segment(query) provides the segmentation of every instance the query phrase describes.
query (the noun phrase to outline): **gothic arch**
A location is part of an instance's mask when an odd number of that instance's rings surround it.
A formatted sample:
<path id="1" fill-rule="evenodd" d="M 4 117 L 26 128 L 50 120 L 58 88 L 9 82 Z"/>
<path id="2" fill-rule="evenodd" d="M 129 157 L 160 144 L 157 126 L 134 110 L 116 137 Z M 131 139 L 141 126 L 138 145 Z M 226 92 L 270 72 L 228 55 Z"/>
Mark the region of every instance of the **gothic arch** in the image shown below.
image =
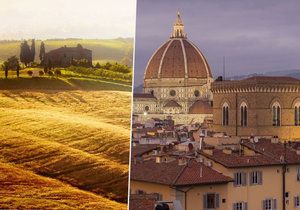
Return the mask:
<path id="1" fill-rule="evenodd" d="M 300 97 L 298 97 L 293 100 L 291 108 L 294 108 L 297 104 L 297 106 L 300 105 Z"/>
<path id="2" fill-rule="evenodd" d="M 269 108 L 273 109 L 271 108 L 275 105 L 279 105 L 280 108 L 283 108 L 281 101 L 278 97 L 276 97 L 272 99 L 269 105 Z"/>
<path id="3" fill-rule="evenodd" d="M 227 105 L 230 109 L 231 105 L 231 104 L 228 99 L 225 98 L 221 101 L 220 106 L 221 107 L 223 107 L 226 103 Z"/>

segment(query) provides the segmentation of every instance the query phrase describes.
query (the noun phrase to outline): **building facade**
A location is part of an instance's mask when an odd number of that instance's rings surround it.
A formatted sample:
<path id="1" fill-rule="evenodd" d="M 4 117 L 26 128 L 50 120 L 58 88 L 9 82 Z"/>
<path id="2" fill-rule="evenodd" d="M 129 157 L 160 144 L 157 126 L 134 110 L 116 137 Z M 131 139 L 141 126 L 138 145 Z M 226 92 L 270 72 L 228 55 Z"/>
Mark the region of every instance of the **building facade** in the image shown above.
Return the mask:
<path id="1" fill-rule="evenodd" d="M 214 131 L 219 132 L 224 132 L 228 135 L 233 136 L 277 136 L 281 139 L 286 140 L 300 140 L 300 80 L 289 77 L 254 77 L 238 81 L 217 81 L 212 84 L 212 91 L 214 96 L 213 109 L 213 123 Z"/>
<path id="2" fill-rule="evenodd" d="M 277 139 L 264 139 L 262 138 L 257 141 L 247 139 L 239 140 L 235 144 L 227 145 L 227 138 L 220 144 L 213 146 L 205 147 L 201 150 L 197 150 L 197 155 L 193 156 L 191 152 L 184 157 L 193 158 L 184 162 L 173 154 L 173 156 L 167 151 L 165 155 L 155 152 L 140 156 L 133 156 L 139 160 L 131 163 L 131 194 L 158 194 L 159 198 L 156 203 L 164 202 L 171 206 L 177 203 L 181 204 L 182 209 L 187 210 L 253 210 L 295 210 L 300 208 L 300 145 L 284 144 Z"/>
<path id="3" fill-rule="evenodd" d="M 144 75 L 144 94 L 138 94 L 134 95 L 134 114 L 138 114 L 143 119 L 154 117 L 164 117 L 169 115 L 173 116 L 176 123 L 188 123 L 193 120 L 202 122 L 205 117 L 212 117 L 211 103 L 212 97 L 211 88 L 211 84 L 213 80 L 211 71 L 207 60 L 197 46 L 187 39 L 184 29 L 184 25 L 178 12 L 170 39 L 160 46 L 152 56 L 147 64 Z M 150 94 L 154 97 L 149 97 Z"/>
<path id="4" fill-rule="evenodd" d="M 84 48 L 79 44 L 78 43 L 77 47 L 66 47 L 66 46 L 53 50 L 49 51 L 45 56 L 45 62 L 44 60 L 45 65 L 53 67 L 67 67 L 73 65 L 76 63 L 84 62 L 85 67 L 86 66 L 92 66 L 92 51 L 88 49 Z"/>

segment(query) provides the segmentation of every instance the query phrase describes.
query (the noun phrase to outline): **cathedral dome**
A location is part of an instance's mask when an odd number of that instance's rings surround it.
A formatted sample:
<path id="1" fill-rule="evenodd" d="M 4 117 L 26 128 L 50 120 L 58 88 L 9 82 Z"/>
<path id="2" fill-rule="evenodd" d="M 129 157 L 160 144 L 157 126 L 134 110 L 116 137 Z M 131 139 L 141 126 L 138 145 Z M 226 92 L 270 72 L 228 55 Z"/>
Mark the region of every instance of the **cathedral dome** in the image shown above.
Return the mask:
<path id="1" fill-rule="evenodd" d="M 159 47 L 150 59 L 147 65 L 145 72 L 144 79 L 172 78 L 197 78 L 204 79 L 212 77 L 211 71 L 208 63 L 204 56 L 198 48 L 191 42 L 186 38 L 186 34 L 184 32 L 184 26 L 179 14 L 178 12 L 176 21 L 173 27 L 173 32 L 169 40 Z"/>

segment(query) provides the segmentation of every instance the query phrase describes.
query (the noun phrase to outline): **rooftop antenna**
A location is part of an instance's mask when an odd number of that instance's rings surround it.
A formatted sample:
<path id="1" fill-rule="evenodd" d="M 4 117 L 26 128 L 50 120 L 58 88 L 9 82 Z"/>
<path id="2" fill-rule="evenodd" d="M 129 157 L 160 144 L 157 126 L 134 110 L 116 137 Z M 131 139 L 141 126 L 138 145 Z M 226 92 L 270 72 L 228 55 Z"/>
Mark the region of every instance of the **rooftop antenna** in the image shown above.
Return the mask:
<path id="1" fill-rule="evenodd" d="M 225 80 L 226 74 L 225 75 L 226 70 L 225 61 L 225 56 L 223 56 L 223 80 Z"/>

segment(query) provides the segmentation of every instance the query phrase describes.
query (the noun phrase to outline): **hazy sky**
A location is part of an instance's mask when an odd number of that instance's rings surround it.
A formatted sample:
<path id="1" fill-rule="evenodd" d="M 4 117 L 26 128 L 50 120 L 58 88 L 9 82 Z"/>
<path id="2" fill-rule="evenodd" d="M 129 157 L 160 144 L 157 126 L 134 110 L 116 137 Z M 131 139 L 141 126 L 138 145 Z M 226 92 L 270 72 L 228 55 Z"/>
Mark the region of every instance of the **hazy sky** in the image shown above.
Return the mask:
<path id="1" fill-rule="evenodd" d="M 164 42 L 169 38 L 178 8 L 181 12 L 188 38 L 200 48 L 208 60 L 215 77 L 222 74 L 222 57 L 226 55 L 226 67 L 227 75 L 236 75 L 281 70 L 300 68 L 300 1 L 296 0 L 242 0 L 190 0 L 186 1 L 180 0 L 138 0 L 137 9 L 136 44 L 135 71 L 135 85 L 142 83 L 143 73 L 148 60 L 154 51 Z"/>
<path id="2" fill-rule="evenodd" d="M 20 39 L 37 38 L 41 39 L 52 38 L 105 38 L 134 37 L 135 22 L 136 0 L 22 0 L 0 0 L 0 39 Z"/>

